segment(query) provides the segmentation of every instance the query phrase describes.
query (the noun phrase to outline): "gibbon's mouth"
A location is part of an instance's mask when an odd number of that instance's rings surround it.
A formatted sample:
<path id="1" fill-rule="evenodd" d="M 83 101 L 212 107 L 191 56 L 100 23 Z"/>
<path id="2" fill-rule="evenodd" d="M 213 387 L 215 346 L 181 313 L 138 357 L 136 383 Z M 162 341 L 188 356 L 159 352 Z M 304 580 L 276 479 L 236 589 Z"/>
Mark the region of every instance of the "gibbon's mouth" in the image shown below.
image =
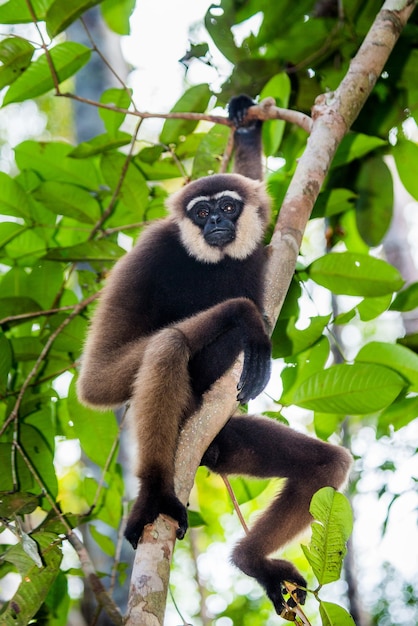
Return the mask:
<path id="1" fill-rule="evenodd" d="M 211 246 L 217 247 L 221 247 L 231 242 L 235 239 L 234 233 L 229 229 L 220 228 L 216 228 L 206 235 L 205 238 L 206 242 Z"/>

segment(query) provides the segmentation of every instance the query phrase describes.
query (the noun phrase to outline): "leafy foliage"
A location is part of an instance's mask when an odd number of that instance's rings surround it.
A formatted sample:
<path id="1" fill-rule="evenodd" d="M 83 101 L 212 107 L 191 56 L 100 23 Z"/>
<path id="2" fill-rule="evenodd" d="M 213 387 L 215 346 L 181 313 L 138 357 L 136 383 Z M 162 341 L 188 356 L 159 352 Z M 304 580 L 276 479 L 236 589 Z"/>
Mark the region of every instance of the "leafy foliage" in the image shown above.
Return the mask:
<path id="1" fill-rule="evenodd" d="M 120 531 L 123 516 L 124 482 L 118 451 L 122 418 L 81 407 L 73 389 L 89 316 L 105 276 L 146 222 L 165 215 L 164 199 L 185 180 L 218 171 L 228 139 L 228 127 L 218 124 L 204 126 L 191 119 L 167 120 L 153 145 L 125 122 L 135 113 L 132 93 L 121 80 L 121 87 L 104 90 L 98 97 L 105 132 L 77 145 L 74 137 L 25 140 L 15 147 L 13 173 L 0 172 L 0 465 L 2 476 L 0 517 L 16 537 L 4 540 L 0 575 L 18 572 L 22 580 L 13 598 L 2 608 L 1 621 L 6 624 L 49 623 L 65 624 L 70 604 L 67 581 L 72 572 L 60 570 L 64 536 L 81 523 L 89 524 L 91 538 L 106 555 L 115 556 L 115 544 L 108 533 Z M 408 336 L 403 345 L 369 340 L 381 316 L 414 310 L 418 305 L 418 282 L 405 287 L 400 271 L 378 255 L 392 217 L 393 182 L 385 158 L 392 155 L 405 188 L 418 200 L 417 180 L 412 164 L 417 163 L 417 146 L 406 131 L 405 114 L 413 121 L 416 111 L 417 17 L 415 13 L 354 127 L 342 142 L 312 215 L 313 225 L 327 221 L 327 239 L 312 251 L 305 241 L 300 263 L 273 336 L 273 356 L 282 363 L 281 388 L 274 397 L 283 412 L 294 404 L 312 410 L 317 434 L 327 439 L 348 415 L 376 425 L 379 436 L 404 427 L 418 416 L 416 346 Z M 221 1 L 220 6 L 210 5 L 205 20 L 209 41 L 234 65 L 219 94 L 205 84 L 191 85 L 171 109 L 176 112 L 206 112 L 210 104 L 225 105 L 231 95 L 243 92 L 275 98 L 277 105 L 309 112 L 316 96 L 337 87 L 381 4 L 375 0 L 342 3 L 343 15 L 323 11 L 313 2 Z M 98 0 L 10 0 L 0 5 L 0 24 L 42 24 L 43 41 L 8 34 L 0 43 L 0 88 L 6 88 L 3 100 L 4 116 L 18 103 L 37 97 L 39 106 L 56 95 L 54 115 L 59 117 L 78 72 L 98 55 L 91 47 L 66 40 L 66 28 L 96 4 L 107 24 L 117 34 L 127 34 L 134 1 Z M 326 490 L 313 499 L 313 539 L 305 554 L 321 586 L 338 577 L 352 516 L 342 495 Z M 265 154 L 283 159 L 267 174 L 276 215 L 307 140 L 304 131 L 279 120 L 264 124 Z M 206 524 L 201 539 L 204 548 L 224 533 L 218 518 L 231 512 L 231 505 L 217 479 L 198 474 L 200 511 L 191 517 L 191 525 Z M 223 612 L 239 625 L 247 614 L 254 624 L 267 619 L 270 608 L 266 600 L 240 597 Z M 237 498 L 251 512 L 257 509 L 272 486 L 236 479 Z M 356 356 L 345 360 L 335 339 L 342 328 L 365 328 Z M 320 601 L 322 625 L 352 625 L 352 618 L 337 604 Z M 91 465 L 88 473 L 80 459 L 70 468 L 58 462 L 62 446 L 77 440 Z M 311 314 L 308 325 L 302 306 L 307 292 L 319 292 L 328 310 Z M 238 46 L 235 29 L 254 22 L 260 20 L 255 33 L 250 28 Z M 125 563 L 116 562 L 114 573 L 124 582 Z M 338 310 L 332 306 L 330 294 L 357 298 L 340 298 Z M 200 64 L 201 54 L 193 54 L 188 63 Z M 206 55 L 208 42 L 200 42 Z"/>

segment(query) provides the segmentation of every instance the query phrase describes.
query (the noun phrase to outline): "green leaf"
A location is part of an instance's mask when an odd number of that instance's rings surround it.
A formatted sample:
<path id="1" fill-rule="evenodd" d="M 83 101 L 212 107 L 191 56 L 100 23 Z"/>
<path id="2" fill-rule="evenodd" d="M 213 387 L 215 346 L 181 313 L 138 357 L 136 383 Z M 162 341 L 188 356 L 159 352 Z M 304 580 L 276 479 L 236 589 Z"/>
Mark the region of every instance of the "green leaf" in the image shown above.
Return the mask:
<path id="1" fill-rule="evenodd" d="M 319 609 L 322 622 L 322 626 L 356 626 L 355 622 L 349 613 L 342 607 L 333 603 L 322 601 L 320 601 Z"/>
<path id="2" fill-rule="evenodd" d="M 29 221 L 31 217 L 31 205 L 27 194 L 18 183 L 4 172 L 0 172 L 0 186 L 1 190 L 0 201 L 0 214 L 21 217 Z"/>
<path id="3" fill-rule="evenodd" d="M 330 315 L 318 316 L 309 319 L 309 325 L 303 330 L 296 328 L 297 319 L 293 317 L 283 320 L 279 320 L 274 330 L 272 339 L 273 343 L 273 357 L 278 358 L 296 354 L 305 350 L 318 341 L 322 335 L 324 330 L 330 319 Z"/>
<path id="4" fill-rule="evenodd" d="M 270 79 L 263 88 L 260 94 L 260 101 L 267 97 L 273 97 L 276 101 L 276 106 L 284 108 L 288 107 L 291 89 L 290 79 L 285 72 L 281 72 Z M 264 123 L 262 129 L 263 145 L 266 156 L 274 155 L 279 148 L 283 135 L 286 123 L 282 120 L 271 120 Z"/>
<path id="5" fill-rule="evenodd" d="M 416 169 L 410 165 L 418 162 L 418 145 L 412 141 L 400 140 L 393 149 L 393 154 L 400 179 L 407 190 L 417 201 L 418 199 L 418 179 L 415 170 Z"/>
<path id="6" fill-rule="evenodd" d="M 362 157 L 376 149 L 387 145 L 387 142 L 377 137 L 374 137 L 360 133 L 351 132 L 344 137 L 340 145 L 332 162 L 332 169 L 351 162 Z"/>
<path id="7" fill-rule="evenodd" d="M 357 178 L 356 184 L 358 195 L 356 206 L 356 219 L 359 232 L 364 241 L 370 246 L 376 246 L 381 243 L 390 225 L 393 211 L 393 187 L 392 176 L 387 166 L 381 157 L 373 157 L 362 162 L 359 174 Z"/>
<path id="8" fill-rule="evenodd" d="M 384 261 L 367 255 L 348 252 L 330 253 L 321 257 L 312 263 L 307 269 L 309 277 L 317 283 L 333 291 L 333 293 L 368 297 L 382 296 L 400 289 L 404 282 L 398 270 Z"/>
<path id="9" fill-rule="evenodd" d="M 369 321 L 376 318 L 389 308 L 392 298 L 392 294 L 388 294 L 383 296 L 377 297 L 365 298 L 354 307 L 347 311 L 338 315 L 334 320 L 334 324 L 347 324 L 354 318 L 357 312 L 362 321 Z"/>
<path id="10" fill-rule="evenodd" d="M 99 176 L 96 166 L 93 160 L 85 160 L 81 161 L 69 157 L 73 147 L 66 143 L 56 142 L 43 143 L 28 140 L 21 143 L 15 149 L 15 156 L 17 165 L 21 171 L 28 170 L 35 170 L 43 180 L 66 182 L 72 184 L 81 186 L 89 190 L 98 189 L 102 181 Z"/>
<path id="11" fill-rule="evenodd" d="M 33 19 L 32 15 L 28 7 L 28 2 L 25 0 L 10 0 L 4 3 L 0 7 L 0 23 L 7 24 L 32 23 Z M 31 6 L 38 21 L 42 21 L 45 17 L 47 9 L 53 0 L 31 0 Z"/>
<path id="12" fill-rule="evenodd" d="M 131 162 L 129 164 L 119 190 L 119 199 L 131 210 L 135 212 L 137 221 L 143 219 L 148 203 L 149 190 L 144 177 L 137 167 Z M 112 190 L 117 189 L 126 164 L 126 156 L 115 152 L 104 153 L 101 158 L 101 169 L 105 180 Z"/>
<path id="13" fill-rule="evenodd" d="M 241 505 L 255 498 L 262 493 L 269 484 L 269 480 L 254 479 L 237 477 L 228 477 L 231 486 L 238 504 Z"/>
<path id="14" fill-rule="evenodd" d="M 103 92 L 100 98 L 100 102 L 104 104 L 111 104 L 119 108 L 128 109 L 131 102 L 131 92 L 124 89 L 111 88 Z M 126 117 L 126 114 L 102 108 L 99 108 L 98 111 L 107 131 L 110 136 L 114 136 Z"/>
<path id="15" fill-rule="evenodd" d="M 100 217 L 100 207 L 98 203 L 92 195 L 82 188 L 68 183 L 51 181 L 46 181 L 39 186 L 33 193 L 33 197 L 51 211 L 59 215 L 65 215 L 83 223 L 94 224 Z"/>
<path id="16" fill-rule="evenodd" d="M 294 403 L 305 408 L 326 413 L 349 414 L 368 414 L 382 409 L 389 405 L 399 394 L 406 385 L 405 380 L 391 369 L 378 364 L 370 364 L 356 363 L 352 365 L 344 364 L 331 366 L 327 369 L 316 373 L 302 383 L 293 396 Z"/>
<path id="17" fill-rule="evenodd" d="M 49 260 L 70 262 L 85 261 L 115 261 L 126 252 L 116 244 L 110 241 L 101 240 L 99 241 L 91 241 L 85 242 L 64 248 L 60 247 L 54 248 L 49 251 L 43 258 Z"/>
<path id="18" fill-rule="evenodd" d="M 44 566 L 40 568 L 24 552 L 21 544 L 14 545 L 4 556 L 6 560 L 14 564 L 22 575 L 22 581 L 13 597 L 7 604 L 1 616 L 1 621 L 4 626 L 27 626 L 44 601 L 60 570 L 60 565 L 62 558 L 62 554 L 57 535 L 44 532 L 32 533 L 32 537 L 39 546 Z"/>
<path id="19" fill-rule="evenodd" d="M 0 397 L 5 395 L 7 388 L 8 378 L 9 374 L 12 364 L 12 350 L 9 341 L 3 333 L 0 333 Z"/>
<path id="20" fill-rule="evenodd" d="M 46 247 L 43 239 L 38 234 L 36 229 L 23 229 L 20 233 L 9 242 L 5 247 L 6 253 L 11 259 L 24 259 L 32 256 L 36 258 L 43 256 Z"/>
<path id="21" fill-rule="evenodd" d="M 31 298 L 25 297 L 6 297 L 0 299 L 0 307 L 1 315 L 2 319 L 5 318 L 31 312 L 40 310 L 41 309 L 40 305 Z"/>
<path id="22" fill-rule="evenodd" d="M 97 529 L 93 524 L 90 524 L 89 527 L 90 532 L 97 545 L 102 549 L 104 553 L 111 557 L 114 557 L 116 548 L 115 541 L 111 537 L 100 532 Z"/>
<path id="23" fill-rule="evenodd" d="M 102 412 L 103 411 L 94 410 L 83 405 L 78 401 L 75 384 L 76 380 L 75 377 L 70 386 L 67 402 L 69 417 L 72 423 L 75 437 L 79 438 L 82 449 L 92 461 L 103 467 L 107 460 L 113 445 L 118 435 L 118 427 L 114 412 L 110 410 Z"/>
<path id="24" fill-rule="evenodd" d="M 403 312 L 410 311 L 418 307 L 418 282 L 416 282 L 411 284 L 403 290 L 399 292 L 390 306 L 390 310 L 394 310 Z"/>
<path id="25" fill-rule="evenodd" d="M 1 493 L 0 502 L 0 516 L 9 518 L 15 515 L 21 515 L 28 514 L 34 511 L 38 505 L 39 501 L 38 497 L 32 494 L 23 492 L 16 492 L 12 493 Z"/>
<path id="26" fill-rule="evenodd" d="M 288 405 L 294 403 L 293 396 L 294 392 L 298 389 L 302 382 L 307 379 L 315 373 L 323 370 L 329 357 L 330 349 L 328 338 L 324 336 L 307 349 L 293 356 L 286 358 L 287 367 L 282 370 L 281 375 L 283 386 L 283 391 L 280 400 L 280 404 Z"/>
<path id="27" fill-rule="evenodd" d="M 391 344 L 383 342 L 372 341 L 368 343 L 360 350 L 355 359 L 356 362 L 360 362 L 377 363 L 393 369 L 403 376 L 406 380 L 410 382 L 410 390 L 418 393 L 418 355 L 404 346 L 397 344 Z"/>
<path id="28" fill-rule="evenodd" d="M 53 452 L 40 432 L 32 426 L 24 423 L 20 428 L 20 442 L 25 453 L 36 472 L 42 483 L 44 488 L 54 499 L 58 492 L 58 485 L 53 462 L 54 456 Z M 36 494 L 42 491 L 40 487 L 36 482 L 35 489 Z"/>
<path id="29" fill-rule="evenodd" d="M 4 98 L 3 106 L 13 102 L 19 102 L 40 96 L 54 88 L 54 84 L 51 73 L 46 54 L 45 53 L 29 65 L 26 71 L 10 86 Z M 59 84 L 74 74 L 89 61 L 91 54 L 90 49 L 78 43 L 72 42 L 66 42 L 57 45 L 50 50 L 49 54 L 55 69 L 56 76 Z"/>
<path id="30" fill-rule="evenodd" d="M 208 32 L 216 46 L 229 62 L 235 64 L 243 54 L 236 45 L 231 27 L 235 24 L 234 8 L 232 3 L 225 3 L 220 11 L 218 6 L 214 4 L 210 5 L 205 16 L 205 26 Z"/>
<path id="31" fill-rule="evenodd" d="M 90 157 L 94 155 L 113 150 L 128 144 L 131 142 L 132 138 L 130 134 L 120 131 L 116 131 L 112 136 L 106 133 L 98 135 L 88 141 L 80 143 L 75 149 L 71 151 L 69 155 L 73 158 L 83 158 Z"/>
<path id="32" fill-rule="evenodd" d="M 312 537 L 308 547 L 302 546 L 305 555 L 309 562 L 320 585 L 326 584 L 338 580 L 340 576 L 343 560 L 346 553 L 346 543 L 351 533 L 353 524 L 353 517 L 350 505 L 346 497 L 330 487 L 324 487 L 314 494 L 311 502 L 310 511 L 314 519 L 312 526 Z"/>
<path id="33" fill-rule="evenodd" d="M 207 84 L 201 84 L 189 88 L 177 102 L 170 112 L 190 112 L 201 113 L 205 112 L 208 106 L 211 95 L 211 93 Z M 199 122 L 193 120 L 171 119 L 167 119 L 164 124 L 160 137 L 161 143 L 168 145 L 172 143 L 178 143 L 179 137 L 183 135 L 187 135 L 193 132 Z"/>
<path id="34" fill-rule="evenodd" d="M 14 222 L 0 222 L 0 249 L 4 247 L 8 242 L 12 240 L 22 232 L 24 231 L 26 227 L 22 227 L 21 225 Z"/>
<path id="35" fill-rule="evenodd" d="M 0 42 L 0 60 L 2 64 L 0 67 L 0 89 L 14 82 L 29 65 L 35 49 L 26 39 L 14 37 L 10 37 Z"/>
<path id="36" fill-rule="evenodd" d="M 135 0 L 104 0 L 101 4 L 101 10 L 105 21 L 111 30 L 120 35 L 129 35 L 130 31 L 130 17 L 135 7 Z"/>
<path id="37" fill-rule="evenodd" d="M 397 431 L 411 422 L 418 417 L 418 396 L 401 399 L 395 402 L 385 409 L 378 418 L 377 429 L 377 433 L 379 437 L 385 435 L 390 435 L 392 427 L 396 431 Z"/>
<path id="38" fill-rule="evenodd" d="M 342 213 L 353 208 L 353 203 L 356 198 L 356 194 L 352 190 L 341 188 L 330 190 L 328 190 L 321 192 L 315 204 L 311 217 L 312 219 L 326 216 L 328 217 Z"/>
<path id="39" fill-rule="evenodd" d="M 198 147 L 196 153 L 195 158 L 193 162 L 192 179 L 196 179 L 219 171 L 222 158 L 221 158 L 226 146 L 230 132 L 228 126 L 216 124 L 205 134 Z M 179 173 L 177 168 L 177 174 Z"/>
<path id="40" fill-rule="evenodd" d="M 71 3 L 66 0 L 54 0 L 48 10 L 46 16 L 46 25 L 48 33 L 52 38 L 64 30 L 78 18 L 79 16 L 90 8 L 100 3 L 102 0 L 71 0 Z"/>

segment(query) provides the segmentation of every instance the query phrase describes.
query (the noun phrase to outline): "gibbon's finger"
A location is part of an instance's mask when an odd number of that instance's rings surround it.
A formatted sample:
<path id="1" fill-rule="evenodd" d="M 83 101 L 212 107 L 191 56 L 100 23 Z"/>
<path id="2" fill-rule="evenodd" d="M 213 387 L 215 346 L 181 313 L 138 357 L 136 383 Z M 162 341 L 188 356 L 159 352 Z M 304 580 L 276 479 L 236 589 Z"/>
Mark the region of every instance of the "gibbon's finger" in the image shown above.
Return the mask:
<path id="1" fill-rule="evenodd" d="M 270 351 L 270 346 L 258 346 L 256 347 L 247 346 L 244 351 L 244 362 L 243 369 L 240 380 L 237 386 L 238 392 L 237 398 L 240 403 L 244 404 L 259 395 L 267 384 L 270 377 L 271 368 Z"/>

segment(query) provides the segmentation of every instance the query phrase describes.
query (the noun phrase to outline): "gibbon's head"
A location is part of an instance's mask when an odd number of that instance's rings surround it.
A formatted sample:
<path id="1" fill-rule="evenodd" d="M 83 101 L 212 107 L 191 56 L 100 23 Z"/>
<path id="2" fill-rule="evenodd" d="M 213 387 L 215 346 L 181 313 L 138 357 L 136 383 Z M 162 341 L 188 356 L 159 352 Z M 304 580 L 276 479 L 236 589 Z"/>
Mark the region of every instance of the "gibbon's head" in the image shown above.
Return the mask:
<path id="1" fill-rule="evenodd" d="M 217 263 L 226 256 L 236 259 L 244 259 L 252 254 L 262 239 L 270 217 L 270 202 L 263 183 L 238 174 L 216 174 L 199 179 L 190 183 L 170 197 L 167 204 L 172 216 L 179 226 L 182 243 L 190 255 L 203 262 L 210 263 Z"/>

